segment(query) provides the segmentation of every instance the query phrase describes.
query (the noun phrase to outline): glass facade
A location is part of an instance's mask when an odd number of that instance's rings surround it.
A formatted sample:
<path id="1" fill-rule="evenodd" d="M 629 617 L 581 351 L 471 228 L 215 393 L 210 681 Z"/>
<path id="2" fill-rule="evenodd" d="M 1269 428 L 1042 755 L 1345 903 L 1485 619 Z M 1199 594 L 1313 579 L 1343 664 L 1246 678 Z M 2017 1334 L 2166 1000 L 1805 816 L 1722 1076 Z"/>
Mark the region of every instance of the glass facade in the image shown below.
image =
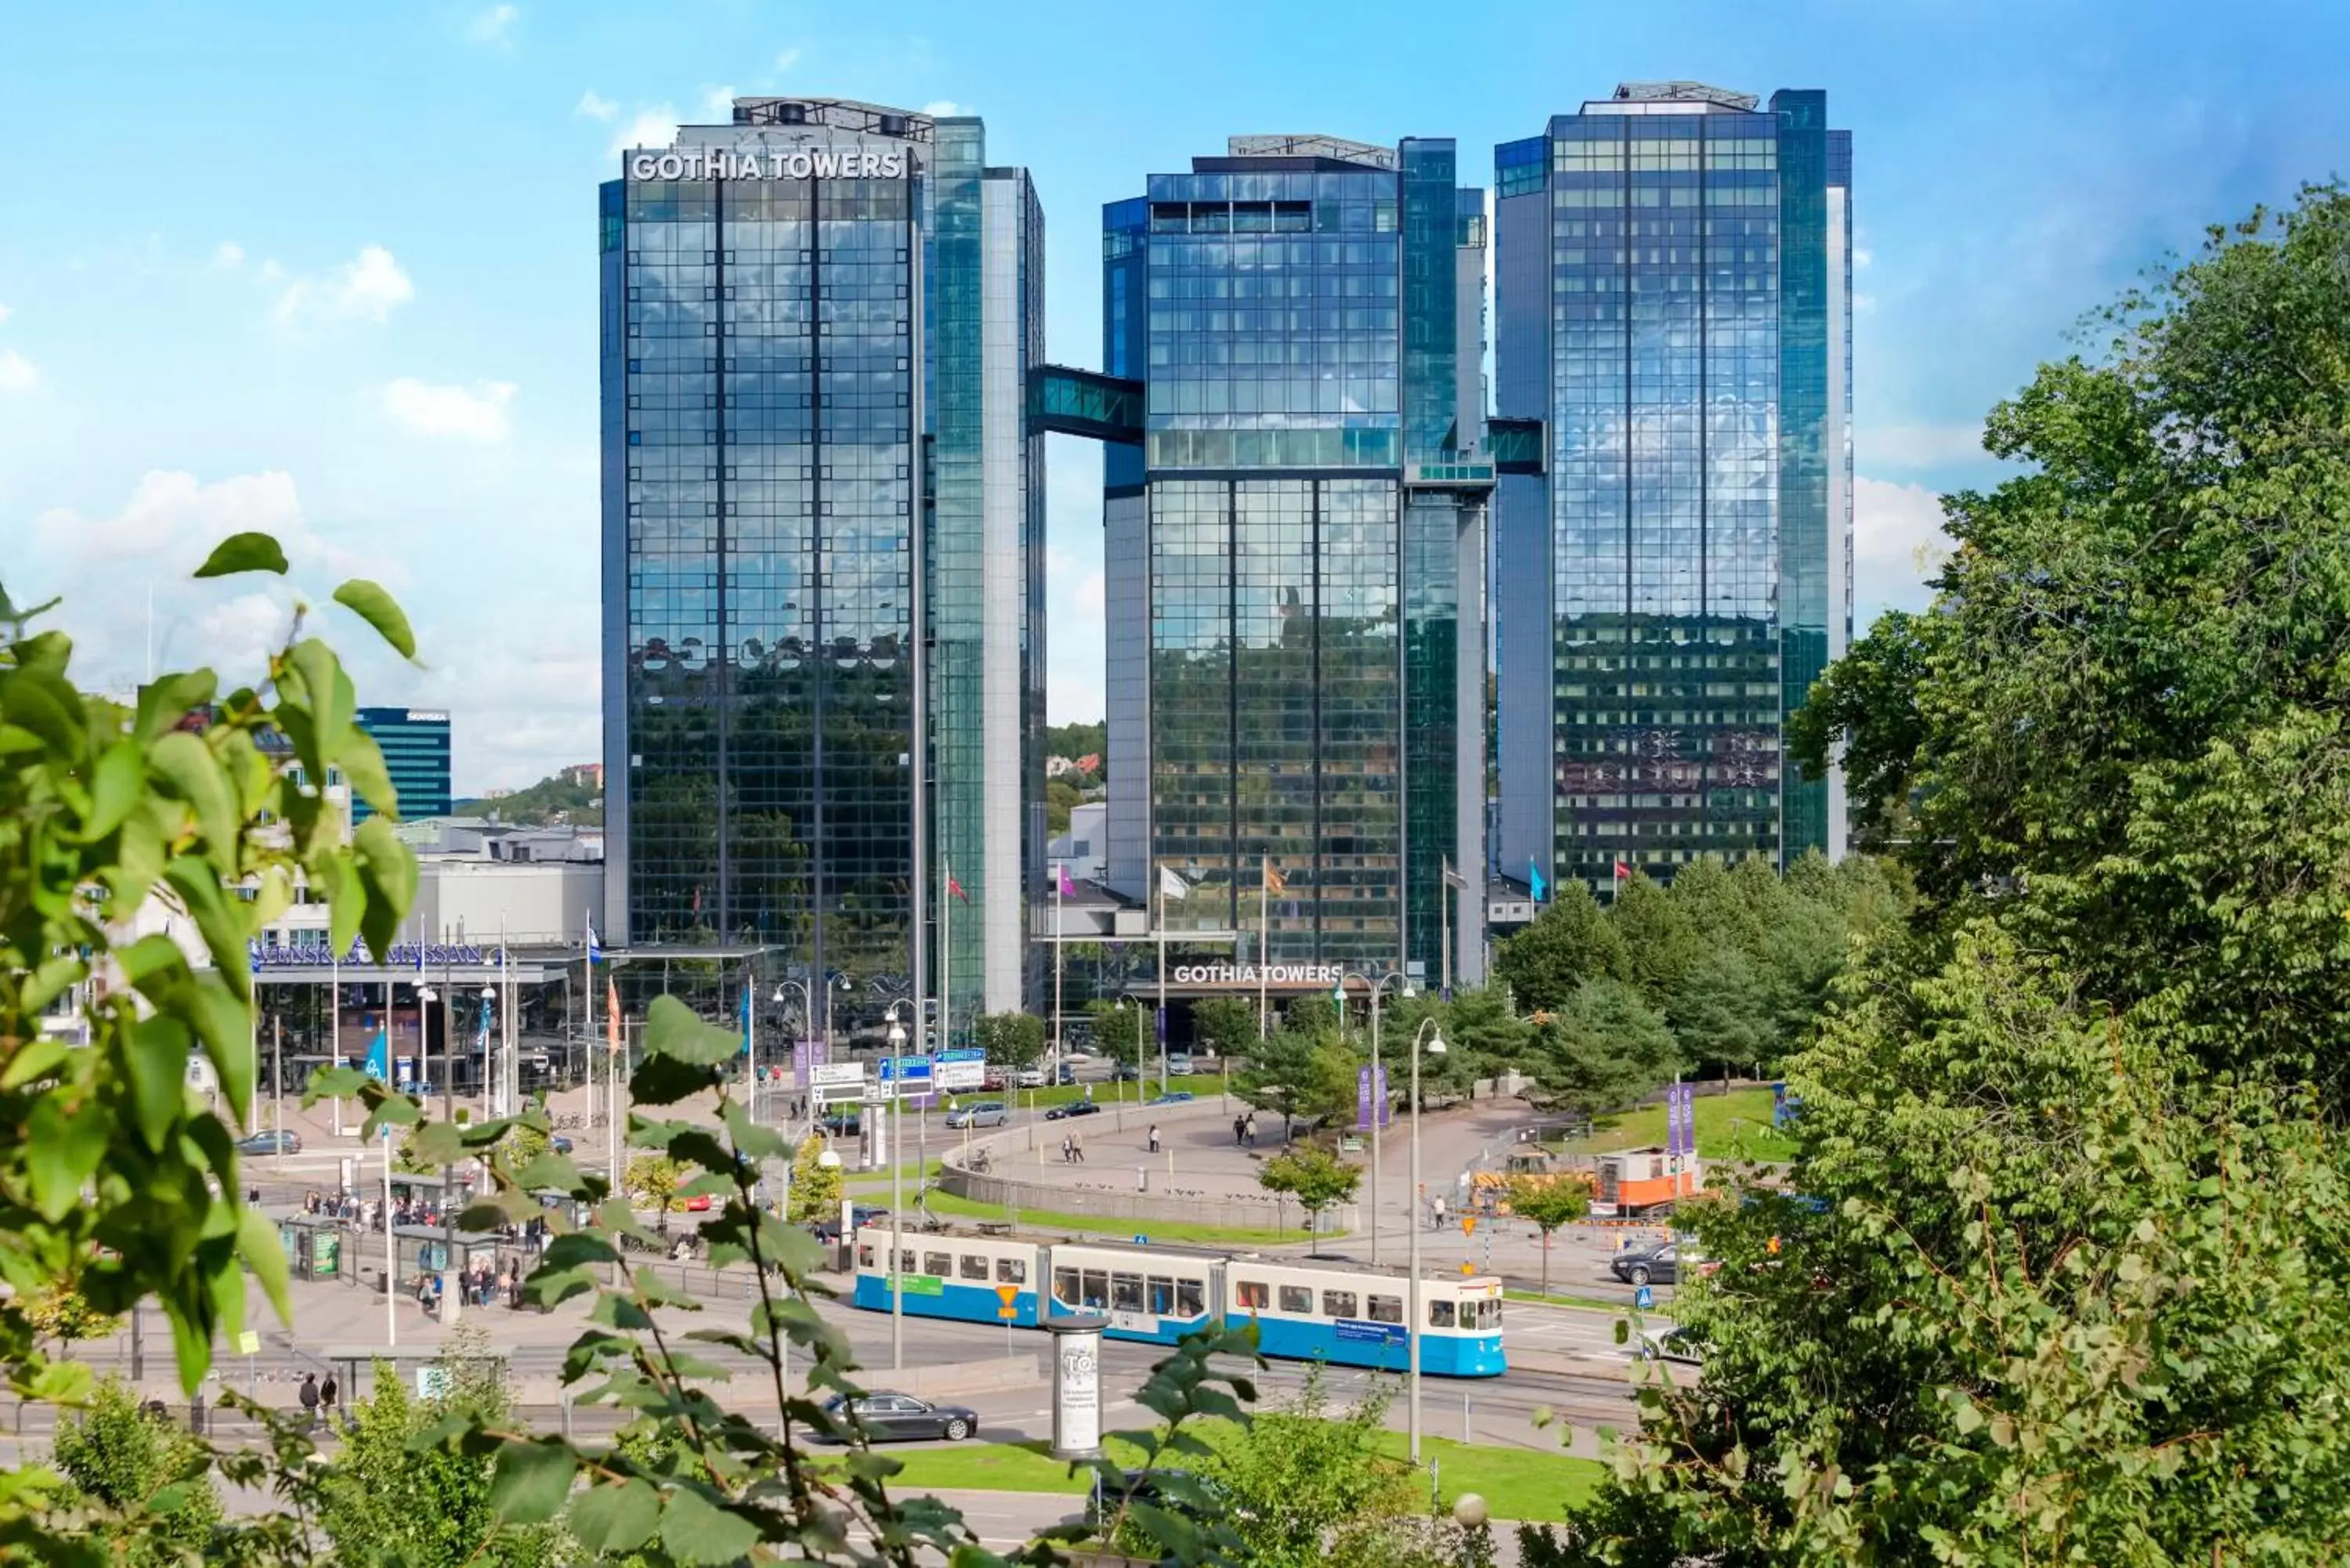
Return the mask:
<path id="1" fill-rule="evenodd" d="M 1196 159 L 1191 173 L 1151 175 L 1143 198 L 1110 204 L 1104 213 L 1104 369 L 1143 385 L 1142 443 L 1106 449 L 1110 604 L 1139 617 L 1110 624 L 1112 789 L 1135 756 L 1149 794 L 1137 833 L 1121 827 L 1132 797 L 1111 803 L 1111 884 L 1151 898 L 1166 868 L 1193 889 L 1162 915 L 1170 931 L 1239 930 L 1250 953 L 1262 929 L 1273 958 L 1435 965 L 1441 861 L 1452 855 L 1457 541 L 1464 508 L 1482 521 L 1482 499 L 1407 488 L 1408 464 L 1473 446 L 1481 409 L 1458 407 L 1457 192 L 1452 143 L 1410 140 L 1395 150 L 1312 139 L 1236 139 L 1229 157 Z"/>
<path id="2" fill-rule="evenodd" d="M 452 805 L 452 730 L 446 711 L 374 707 L 356 710 L 357 725 L 375 740 L 382 753 L 390 780 L 396 791 L 400 818 L 410 821 L 451 814 Z M 354 825 L 374 815 L 372 808 L 355 793 L 350 800 Z"/>
<path id="3" fill-rule="evenodd" d="M 917 593 L 925 593 L 934 650 L 929 691 L 937 849 L 961 848 L 975 817 L 966 733 L 984 729 L 967 633 L 982 588 L 968 573 L 985 525 L 970 467 L 988 398 L 978 298 L 985 247 L 967 186 L 979 183 L 980 125 L 819 100 L 741 99 L 730 126 L 682 128 L 674 149 L 623 155 L 624 178 L 602 188 L 603 364 L 609 940 L 645 946 L 754 945 L 782 949 L 778 972 L 847 975 L 861 996 L 910 983 L 917 909 L 914 813 Z M 1016 763 L 1003 774 L 1014 824 L 1042 786 Z M 982 853 L 951 867 L 975 898 L 996 867 Z M 1042 240 L 1021 171 L 989 171 L 1020 188 L 1028 249 Z M 1041 472 L 1011 477 L 1024 522 Z M 1014 530 L 1014 571 L 1035 542 L 1032 529 Z M 1010 419 L 1017 423 L 1019 365 L 1012 368 Z M 966 978 L 976 1001 L 984 982 L 976 959 Z M 1001 872 L 1024 892 L 1017 854 Z"/>
<path id="4" fill-rule="evenodd" d="M 1830 400 L 1828 249 L 1849 239 L 1829 232 L 1830 147 L 1849 169 L 1848 135 L 1826 130 L 1824 94 L 1783 91 L 1766 108 L 1752 99 L 1679 84 L 1655 91 L 1633 88 L 1552 122 L 1545 136 L 1498 149 L 1502 413 L 1546 419 L 1545 474 L 1503 487 L 1503 509 L 1535 508 L 1532 527 L 1504 521 L 1502 573 L 1545 575 L 1548 641 L 1503 623 L 1503 869 L 1583 879 L 1606 894 L 1621 862 L 1664 878 L 1697 855 L 1765 856 L 1781 864 L 1812 847 L 1840 853 L 1830 831 L 1829 784 L 1803 785 L 1783 763 L 1783 726 L 1847 634 L 1848 466 L 1847 411 Z M 1541 803 L 1509 798 L 1529 788 L 1549 792 Z"/>

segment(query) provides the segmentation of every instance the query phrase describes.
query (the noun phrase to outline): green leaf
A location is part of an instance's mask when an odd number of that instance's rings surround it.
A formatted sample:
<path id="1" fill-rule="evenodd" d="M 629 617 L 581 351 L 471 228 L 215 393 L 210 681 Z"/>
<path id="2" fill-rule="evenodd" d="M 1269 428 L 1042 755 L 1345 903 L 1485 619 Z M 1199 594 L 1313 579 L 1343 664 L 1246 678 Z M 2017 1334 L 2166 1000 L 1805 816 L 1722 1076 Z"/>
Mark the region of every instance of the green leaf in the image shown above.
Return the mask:
<path id="1" fill-rule="evenodd" d="M 84 842 L 95 842 L 116 831 L 137 804 L 143 777 L 143 760 L 140 746 L 126 740 L 107 748 L 99 755 L 91 771 L 89 788 L 91 805 L 81 829 Z"/>
<path id="2" fill-rule="evenodd" d="M 276 1228 L 258 1209 L 239 1205 L 237 1252 L 259 1282 L 282 1324 L 291 1326 L 293 1318 L 288 1290 L 288 1267 Z"/>
<path id="3" fill-rule="evenodd" d="M 222 542 L 192 575 L 201 579 L 262 570 L 284 576 L 289 566 L 280 544 L 267 533 L 252 531 L 236 533 Z"/>
<path id="4" fill-rule="evenodd" d="M 465 1158 L 463 1130 L 451 1122 L 431 1122 L 418 1128 L 411 1137 L 410 1152 L 414 1159 L 425 1165 L 452 1165 Z"/>
<path id="5" fill-rule="evenodd" d="M 576 1460 L 567 1448 L 551 1441 L 509 1441 L 501 1446 L 494 1456 L 491 1492 L 491 1504 L 502 1519 L 510 1523 L 527 1524 L 543 1522 L 553 1518 L 563 1507 L 572 1483 Z"/>
<path id="6" fill-rule="evenodd" d="M 717 1065 L 741 1054 L 743 1037 L 740 1033 L 707 1023 L 681 1001 L 665 994 L 654 998 L 647 1012 L 645 1038 L 649 1053 L 699 1065 Z"/>
<path id="7" fill-rule="evenodd" d="M 415 898 L 419 872 L 411 850 L 399 839 L 391 823 L 383 816 L 372 816 L 356 831 L 354 846 L 359 877 L 367 893 L 367 906 L 360 927 L 371 951 L 380 963 L 398 937 L 399 929 Z"/>
<path id="8" fill-rule="evenodd" d="M 660 1542 L 675 1562 L 690 1568 L 719 1568 L 745 1557 L 761 1538 L 758 1527 L 751 1521 L 715 1506 L 699 1491 L 689 1488 L 671 1493 L 661 1515 Z"/>
<path id="9" fill-rule="evenodd" d="M 660 1499 L 654 1488 L 640 1479 L 630 1479 L 617 1485 L 599 1485 L 579 1494 L 571 1503 L 565 1519 L 569 1531 L 591 1554 L 606 1555 L 629 1552 L 650 1539 L 660 1519 Z"/>
<path id="10" fill-rule="evenodd" d="M 332 597 L 364 618 L 395 651 L 412 662 L 417 649 L 411 626 L 400 606 L 385 589 L 370 580 L 355 578 L 346 581 L 335 589 Z"/>
<path id="11" fill-rule="evenodd" d="M 151 742 L 209 705 L 217 691 L 217 680 L 211 670 L 165 674 L 139 688 L 132 738 L 140 742 Z"/>
<path id="12" fill-rule="evenodd" d="M 80 1205 L 83 1186 L 95 1172 L 105 1153 L 113 1120 L 99 1106 L 86 1103 L 68 1108 L 67 1096 L 78 1092 L 61 1088 L 42 1096 L 36 1103 L 26 1124 L 22 1158 L 36 1209 L 53 1223 Z"/>
<path id="13" fill-rule="evenodd" d="M 201 738 L 186 731 L 174 731 L 158 740 L 149 754 L 149 768 L 166 794 L 186 803 L 192 814 L 211 864 L 221 877 L 233 877 L 236 872 L 236 852 L 240 836 L 240 815 L 234 793 L 217 758 Z"/>
<path id="14" fill-rule="evenodd" d="M 157 1012 L 132 1024 L 126 1033 L 124 1050 L 135 1119 L 142 1139 L 150 1152 L 163 1153 L 172 1130 L 187 1102 L 186 1074 L 193 1037 L 182 1019 Z"/>

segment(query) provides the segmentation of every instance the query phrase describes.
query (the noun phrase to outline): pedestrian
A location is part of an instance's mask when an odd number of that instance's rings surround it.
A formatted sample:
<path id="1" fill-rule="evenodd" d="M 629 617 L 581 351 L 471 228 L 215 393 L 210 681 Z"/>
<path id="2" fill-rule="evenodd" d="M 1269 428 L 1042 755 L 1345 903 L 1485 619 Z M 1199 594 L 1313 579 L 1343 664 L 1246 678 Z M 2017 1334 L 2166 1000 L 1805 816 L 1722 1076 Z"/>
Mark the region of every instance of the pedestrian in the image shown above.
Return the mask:
<path id="1" fill-rule="evenodd" d="M 1085 1162 L 1085 1155 L 1081 1137 L 1072 1134 L 1071 1141 L 1075 1161 L 1081 1164 Z"/>
<path id="2" fill-rule="evenodd" d="M 1074 1162 L 1072 1136 L 1065 1132 L 1061 1145 L 1062 1160 L 1065 1165 Z"/>
<path id="3" fill-rule="evenodd" d="M 1246 1141 L 1246 1120 L 1244 1116 L 1236 1116 L 1232 1124 L 1235 1146 L 1240 1147 L 1244 1146 Z"/>
<path id="4" fill-rule="evenodd" d="M 1433 1228 L 1440 1230 L 1444 1224 L 1446 1209 L 1445 1199 L 1441 1194 L 1436 1194 L 1431 1200 Z"/>
<path id="5" fill-rule="evenodd" d="M 303 1411 L 306 1429 L 316 1428 L 320 1399 L 320 1390 L 315 1373 L 307 1373 L 298 1391 L 298 1398 Z"/>
<path id="6" fill-rule="evenodd" d="M 1255 1114 L 1252 1111 L 1245 1118 L 1245 1144 L 1252 1148 L 1255 1146 L 1257 1138 L 1257 1127 Z"/>
<path id="7" fill-rule="evenodd" d="M 322 1419 L 328 1426 L 332 1426 L 338 1397 L 338 1386 L 336 1377 L 330 1370 L 319 1388 L 319 1407 Z"/>
<path id="8" fill-rule="evenodd" d="M 1149 1153 L 1155 1155 L 1160 1152 L 1160 1132 L 1158 1125 L 1154 1121 L 1148 1129 L 1148 1138 Z"/>

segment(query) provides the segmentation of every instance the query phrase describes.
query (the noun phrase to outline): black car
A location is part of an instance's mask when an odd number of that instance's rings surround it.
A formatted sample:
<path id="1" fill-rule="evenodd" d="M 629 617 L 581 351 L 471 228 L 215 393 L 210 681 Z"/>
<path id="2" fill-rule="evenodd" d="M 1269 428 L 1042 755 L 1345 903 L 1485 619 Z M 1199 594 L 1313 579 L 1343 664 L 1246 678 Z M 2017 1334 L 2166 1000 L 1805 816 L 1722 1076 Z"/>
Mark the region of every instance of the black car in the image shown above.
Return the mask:
<path id="1" fill-rule="evenodd" d="M 829 1244 L 837 1244 L 840 1239 L 840 1218 L 837 1211 L 809 1223 L 809 1229 L 818 1241 Z M 855 1228 L 861 1229 L 888 1218 L 889 1210 L 856 1203 L 852 1208 L 852 1217 Z"/>
<path id="2" fill-rule="evenodd" d="M 868 1442 L 929 1439 L 962 1440 L 978 1433 L 978 1416 L 965 1407 L 933 1404 L 908 1395 L 874 1391 L 852 1400 L 836 1395 L 824 1407 L 840 1429 L 833 1435 L 846 1438 L 846 1428 L 852 1424 Z"/>
<path id="3" fill-rule="evenodd" d="M 1049 1108 L 1045 1114 L 1045 1119 L 1049 1121 L 1100 1114 L 1103 1108 L 1101 1105 L 1092 1101 L 1080 1099 Z"/>
<path id="4" fill-rule="evenodd" d="M 1610 1261 L 1610 1270 L 1620 1280 L 1637 1286 L 1656 1283 L 1670 1284 L 1677 1282 L 1678 1262 L 1677 1243 L 1669 1242 L 1645 1249 L 1619 1253 Z"/>
<path id="5" fill-rule="evenodd" d="M 299 1136 L 288 1131 L 263 1130 L 238 1140 L 235 1147 L 239 1153 L 251 1156 L 290 1154 L 299 1153 L 302 1147 Z"/>
<path id="6" fill-rule="evenodd" d="M 854 1108 L 831 1110 L 823 1116 L 819 1124 L 826 1134 L 834 1137 L 861 1136 L 861 1112 Z"/>

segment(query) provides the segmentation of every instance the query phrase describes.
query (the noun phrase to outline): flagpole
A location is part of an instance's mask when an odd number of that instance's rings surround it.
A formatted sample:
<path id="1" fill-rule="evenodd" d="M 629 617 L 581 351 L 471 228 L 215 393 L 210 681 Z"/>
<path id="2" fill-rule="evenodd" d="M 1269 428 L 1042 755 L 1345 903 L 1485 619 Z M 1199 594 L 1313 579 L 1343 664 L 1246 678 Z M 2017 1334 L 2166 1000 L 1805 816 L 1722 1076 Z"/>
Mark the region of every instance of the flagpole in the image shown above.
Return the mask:
<path id="1" fill-rule="evenodd" d="M 938 898 L 941 929 L 940 951 L 937 971 L 940 998 L 940 1050 L 951 1049 L 953 1045 L 951 1028 L 951 910 L 955 884 L 951 875 L 951 863 L 941 858 L 942 887 Z M 918 1190 L 920 1174 L 927 1167 L 918 1167 Z"/>
<path id="2" fill-rule="evenodd" d="M 1257 957 L 1260 982 L 1260 1041 L 1266 1039 L 1269 1024 L 1268 982 L 1269 962 L 1269 915 L 1270 889 L 1268 885 L 1269 856 L 1261 856 L 1260 897 L 1260 943 Z"/>
<path id="3" fill-rule="evenodd" d="M 594 1011 L 593 964 L 596 943 L 591 911 L 586 924 L 586 940 L 583 950 L 583 992 L 585 1000 L 585 1022 L 583 1033 L 583 1054 L 584 1085 L 587 1096 L 587 1110 L 591 1126 L 597 1101 L 597 1075 L 594 1065 L 593 1044 L 595 1035 Z"/>
<path id="4" fill-rule="evenodd" d="M 1066 863 L 1055 863 L 1054 987 L 1054 1012 L 1053 1053 L 1054 1080 L 1057 1085 L 1060 1066 L 1063 1060 L 1063 993 L 1062 936 L 1064 929 L 1063 891 L 1066 882 Z"/>
<path id="5" fill-rule="evenodd" d="M 1157 1009 L 1154 1020 L 1154 1030 L 1163 1043 L 1166 1027 L 1166 1011 L 1167 1003 L 1164 913 L 1167 888 L 1166 880 L 1167 869 L 1162 864 L 1158 881 L 1159 919 L 1153 923 L 1157 951 Z M 1139 1053 L 1136 1067 L 1138 1084 L 1143 1070 L 1143 1063 Z"/>
<path id="6" fill-rule="evenodd" d="M 339 997 L 339 950 L 333 948 L 331 924 L 328 930 L 330 951 L 329 1064 L 335 1068 L 341 1066 Z M 338 1095 L 333 1099 L 334 1136 L 338 1139 L 346 1135 L 342 1116 L 342 1097 Z"/>

